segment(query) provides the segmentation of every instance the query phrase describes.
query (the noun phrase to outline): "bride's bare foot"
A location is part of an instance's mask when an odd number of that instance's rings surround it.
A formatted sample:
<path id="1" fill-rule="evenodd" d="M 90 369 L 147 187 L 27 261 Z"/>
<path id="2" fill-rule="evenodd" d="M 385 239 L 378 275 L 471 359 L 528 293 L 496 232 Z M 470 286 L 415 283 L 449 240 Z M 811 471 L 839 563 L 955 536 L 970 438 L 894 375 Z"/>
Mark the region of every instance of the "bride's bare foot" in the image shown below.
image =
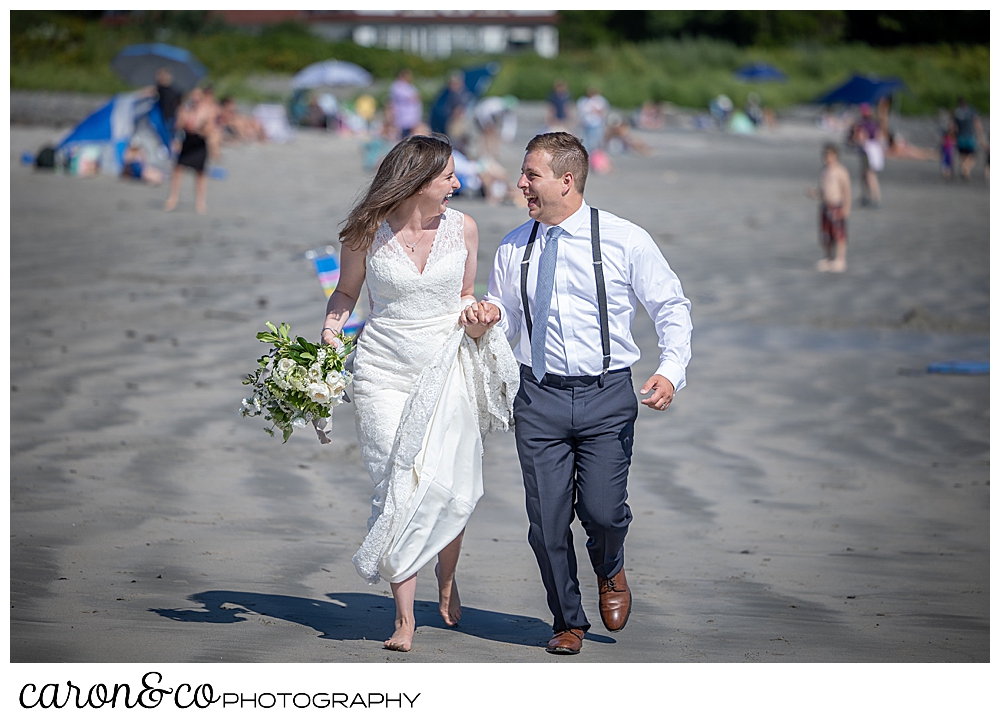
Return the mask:
<path id="1" fill-rule="evenodd" d="M 178 199 L 170 197 L 166 202 L 163 209 L 167 212 L 171 212 L 176 208 L 178 203 Z"/>
<path id="2" fill-rule="evenodd" d="M 395 632 L 390 639 L 386 640 L 384 644 L 385 649 L 402 652 L 410 652 L 414 633 L 414 623 L 410 621 L 397 620 Z"/>
<path id="3" fill-rule="evenodd" d="M 462 615 L 458 587 L 453 575 L 450 581 L 442 580 L 439 574 L 439 566 L 435 566 L 435 573 L 438 578 L 439 588 L 439 609 L 445 623 L 450 627 L 456 627 Z"/>

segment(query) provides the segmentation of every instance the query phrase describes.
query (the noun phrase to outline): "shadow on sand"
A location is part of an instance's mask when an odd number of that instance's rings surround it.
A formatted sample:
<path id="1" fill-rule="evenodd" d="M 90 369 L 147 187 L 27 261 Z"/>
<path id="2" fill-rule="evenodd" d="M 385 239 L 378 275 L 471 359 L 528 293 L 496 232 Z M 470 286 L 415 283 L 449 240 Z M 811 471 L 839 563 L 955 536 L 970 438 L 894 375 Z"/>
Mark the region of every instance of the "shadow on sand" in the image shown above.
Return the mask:
<path id="1" fill-rule="evenodd" d="M 211 590 L 191 595 L 188 599 L 202 607 L 198 609 L 149 609 L 153 613 L 178 622 L 233 623 L 244 622 L 256 614 L 312 627 L 325 639 L 346 640 L 383 640 L 393 628 L 394 604 L 391 598 L 368 593 L 329 593 L 326 600 L 241 591 Z M 541 619 L 463 606 L 462 620 L 454 631 L 482 639 L 531 647 L 544 646 L 551 635 L 551 626 Z M 417 600 L 415 604 L 416 626 L 447 629 L 438 611 L 437 603 Z M 588 632 L 587 640 L 607 644 L 616 642 L 613 638 Z"/>

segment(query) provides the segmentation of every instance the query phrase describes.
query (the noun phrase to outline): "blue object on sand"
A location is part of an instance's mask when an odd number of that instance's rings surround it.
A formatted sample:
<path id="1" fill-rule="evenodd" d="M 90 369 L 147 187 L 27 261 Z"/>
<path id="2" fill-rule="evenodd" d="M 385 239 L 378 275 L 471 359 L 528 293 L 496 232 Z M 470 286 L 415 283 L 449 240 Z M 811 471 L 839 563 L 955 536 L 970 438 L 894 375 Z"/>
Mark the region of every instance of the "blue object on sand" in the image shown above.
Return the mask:
<path id="1" fill-rule="evenodd" d="M 214 166 L 210 166 L 208 172 L 209 177 L 220 180 L 224 180 L 228 178 L 228 171 L 224 167 Z"/>
<path id="2" fill-rule="evenodd" d="M 867 76 L 855 75 L 844 83 L 812 102 L 824 105 L 840 104 L 854 105 L 864 103 L 875 105 L 882 97 L 891 96 L 894 92 L 907 90 L 906 85 L 898 78 L 882 78 L 872 75 Z"/>
<path id="3" fill-rule="evenodd" d="M 788 78 L 781 70 L 769 64 L 762 62 L 756 62 L 739 68 L 734 74 L 737 79 L 746 82 L 785 82 Z"/>
<path id="4" fill-rule="evenodd" d="M 976 375 L 989 374 L 989 362 L 963 361 L 947 361 L 932 364 L 928 366 L 927 373 L 955 374 Z"/>
<path id="5" fill-rule="evenodd" d="M 21 163 L 24 165 L 32 165 L 35 161 L 35 155 L 28 151 L 24 151 L 21 155 Z"/>

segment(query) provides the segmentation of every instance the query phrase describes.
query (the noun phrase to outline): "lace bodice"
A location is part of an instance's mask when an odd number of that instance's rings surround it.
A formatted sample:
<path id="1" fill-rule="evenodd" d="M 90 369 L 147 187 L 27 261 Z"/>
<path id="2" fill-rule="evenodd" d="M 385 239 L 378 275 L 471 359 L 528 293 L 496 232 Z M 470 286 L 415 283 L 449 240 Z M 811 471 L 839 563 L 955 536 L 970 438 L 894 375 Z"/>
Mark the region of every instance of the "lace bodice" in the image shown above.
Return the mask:
<path id="1" fill-rule="evenodd" d="M 467 254 L 464 236 L 464 214 L 454 209 L 447 209 L 440 224 L 422 275 L 394 235 L 387 222 L 383 222 L 367 255 L 366 280 L 371 308 L 371 318 L 424 319 L 460 311 L 462 284 Z"/>

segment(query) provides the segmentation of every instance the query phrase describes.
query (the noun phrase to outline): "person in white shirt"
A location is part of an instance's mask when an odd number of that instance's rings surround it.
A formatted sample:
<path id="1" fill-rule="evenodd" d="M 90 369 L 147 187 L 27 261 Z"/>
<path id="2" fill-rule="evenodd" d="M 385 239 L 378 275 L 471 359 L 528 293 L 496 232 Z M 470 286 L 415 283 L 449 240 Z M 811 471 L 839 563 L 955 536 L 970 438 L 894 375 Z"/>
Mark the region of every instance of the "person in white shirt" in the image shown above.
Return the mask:
<path id="1" fill-rule="evenodd" d="M 577 102 L 577 113 L 581 129 L 582 137 L 586 150 L 591 153 L 604 147 L 605 126 L 610 108 L 609 104 L 596 87 L 590 87 L 584 96 L 580 97 Z"/>
<path id="2" fill-rule="evenodd" d="M 510 340 L 521 333 L 513 354 L 521 365 L 521 386 L 514 403 L 515 434 L 526 494 L 530 544 L 536 556 L 555 623 L 547 651 L 562 654 L 579 653 L 589 623 L 583 610 L 570 527 L 575 511 L 588 535 L 587 547 L 598 581 L 602 622 L 612 633 L 625 627 L 631 608 L 631 597 L 624 571 L 624 541 L 631 518 L 626 487 L 638 406 L 629 368 L 641 356 L 629 330 L 639 302 L 654 320 L 661 354 L 658 369 L 641 388 L 643 406 L 663 412 L 685 383 L 685 370 L 690 358 L 691 310 L 678 279 L 647 232 L 631 222 L 589 207 L 582 198 L 590 159 L 580 140 L 566 132 L 540 134 L 529 142 L 518 184 L 527 202 L 531 220 L 509 233 L 498 248 L 485 300 L 465 310 L 465 323 L 497 324 Z"/>

